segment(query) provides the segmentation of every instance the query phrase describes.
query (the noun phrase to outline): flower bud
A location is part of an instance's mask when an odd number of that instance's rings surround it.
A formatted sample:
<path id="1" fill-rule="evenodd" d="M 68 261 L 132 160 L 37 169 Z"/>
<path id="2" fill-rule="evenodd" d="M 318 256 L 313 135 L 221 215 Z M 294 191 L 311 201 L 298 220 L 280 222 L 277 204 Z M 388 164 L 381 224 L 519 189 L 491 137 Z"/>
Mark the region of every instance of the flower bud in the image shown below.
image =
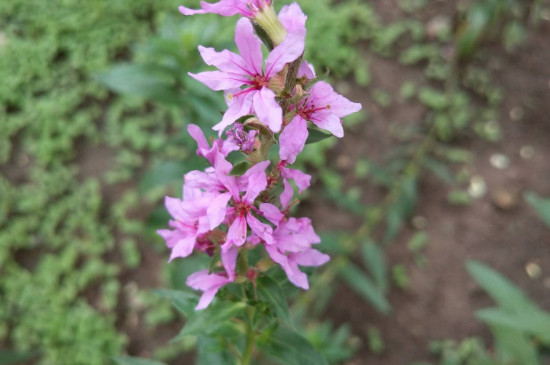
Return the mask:
<path id="1" fill-rule="evenodd" d="M 254 13 L 254 22 L 260 26 L 271 40 L 274 46 L 281 44 L 284 40 L 287 33 L 285 29 L 279 20 L 271 4 L 266 6 L 262 6 L 258 11 Z"/>

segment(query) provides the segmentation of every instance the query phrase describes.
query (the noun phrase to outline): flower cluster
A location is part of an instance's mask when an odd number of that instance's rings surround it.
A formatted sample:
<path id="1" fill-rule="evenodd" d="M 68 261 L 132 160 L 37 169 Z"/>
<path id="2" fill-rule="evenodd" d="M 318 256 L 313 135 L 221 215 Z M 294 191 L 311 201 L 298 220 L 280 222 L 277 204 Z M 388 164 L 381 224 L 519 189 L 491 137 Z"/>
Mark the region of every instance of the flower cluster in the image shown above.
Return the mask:
<path id="1" fill-rule="evenodd" d="M 197 143 L 197 155 L 204 157 L 211 166 L 203 171 L 191 171 L 184 176 L 183 199 L 166 197 L 165 204 L 173 219 L 169 223 L 170 228 L 157 231 L 171 250 L 170 260 L 188 256 L 197 250 L 212 256 L 220 254 L 221 264 L 214 271 L 204 270 L 188 276 L 187 285 L 203 292 L 196 310 L 206 308 L 222 286 L 235 281 L 254 280 L 261 269 L 256 267 L 237 268 L 237 259 L 255 246 L 263 246 L 272 262 L 280 265 L 292 283 L 301 288 L 308 289 L 308 279 L 298 266 L 318 266 L 327 262 L 329 257 L 312 247 L 321 241 L 313 229 L 310 219 L 290 217 L 289 210 L 297 201 L 292 181 L 300 194 L 309 187 L 311 176 L 289 167 L 303 149 L 308 136 L 308 127 L 325 129 L 337 137 L 343 137 L 342 117 L 362 109 L 361 105 L 353 102 L 336 93 L 328 83 L 317 80 L 313 67 L 303 59 L 307 18 L 296 3 L 283 7 L 277 16 L 270 0 L 222 0 L 216 3 L 201 2 L 201 9 L 193 10 L 182 6 L 179 10 L 184 15 L 212 13 L 228 16 L 240 14 L 235 31 L 235 41 L 239 54 L 226 50 L 219 51 L 199 45 L 199 51 L 205 63 L 218 69 L 189 75 L 215 91 L 224 91 L 228 108 L 214 130 L 218 131 L 218 138 L 209 143 L 201 129 L 192 123 L 187 130 Z M 241 172 L 229 160 L 228 155 L 238 153 L 246 155 L 245 170 Z M 267 157 L 270 149 L 277 142 L 279 146 L 278 161 L 273 164 Z M 269 50 L 265 60 L 262 53 L 262 40 Z M 262 32 L 262 39 L 256 34 Z"/>

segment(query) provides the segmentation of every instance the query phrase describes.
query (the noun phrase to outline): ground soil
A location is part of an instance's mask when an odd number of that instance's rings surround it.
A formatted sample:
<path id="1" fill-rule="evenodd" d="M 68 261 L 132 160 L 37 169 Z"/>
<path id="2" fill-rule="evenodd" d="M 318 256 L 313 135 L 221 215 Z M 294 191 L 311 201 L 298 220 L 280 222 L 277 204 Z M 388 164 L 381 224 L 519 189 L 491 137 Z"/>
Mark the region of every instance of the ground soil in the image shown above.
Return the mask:
<path id="1" fill-rule="evenodd" d="M 522 193 L 531 190 L 543 196 L 550 196 L 550 22 L 545 22 L 529 36 L 527 43 L 517 52 L 511 55 L 496 47 L 490 49 L 492 56 L 501 59 L 502 68 L 493 76 L 505 95 L 499 122 L 504 133 L 500 142 L 492 143 L 476 138 L 469 138 L 455 142 L 456 146 L 470 150 L 474 156 L 470 171 L 484 179 L 487 185 L 487 193 L 467 206 L 453 206 L 447 200 L 450 187 L 432 174 L 424 172 L 420 179 L 420 196 L 414 216 L 425 218 L 429 241 L 424 253 L 428 263 L 423 267 L 417 267 L 406 245 L 414 229 L 410 223 L 387 250 L 390 264 L 405 264 L 410 275 L 410 286 L 405 290 L 393 288 L 388 296 L 394 311 L 388 316 L 380 315 L 354 293 L 341 285 L 335 296 L 339 300 L 332 302 L 325 315 L 338 323 L 349 323 L 364 345 L 350 364 L 400 365 L 420 361 L 437 361 L 429 351 L 429 343 L 434 340 L 449 339 L 460 340 L 471 336 L 481 337 L 487 345 L 491 343 L 490 330 L 474 318 L 475 310 L 494 305 L 464 269 L 467 260 L 478 260 L 489 265 L 512 280 L 545 310 L 550 310 L 550 231 L 523 200 Z M 362 103 L 369 113 L 369 122 L 346 136 L 336 149 L 335 161 L 350 159 L 354 162 L 361 154 L 380 163 L 397 143 L 389 131 L 391 124 L 419 121 L 425 111 L 417 105 L 396 103 L 386 110 L 375 104 L 364 89 L 355 89 L 348 97 Z M 381 59 L 365 51 L 371 60 L 372 84 L 368 87 L 381 88 L 396 96 L 403 81 L 421 79 L 421 71 L 403 67 L 393 59 Z M 312 207 L 313 220 L 318 229 L 352 229 L 357 223 L 354 217 L 334 207 Z M 386 350 L 377 356 L 368 350 L 366 332 L 368 325 L 373 325 L 380 329 Z M 504 169 L 494 168 L 489 158 L 497 152 L 510 158 L 510 166 Z M 400 15 L 388 4 L 394 1 L 379 1 L 380 9 L 392 21 Z M 542 275 L 534 279 L 527 274 L 525 266 L 535 262 L 542 270 Z M 365 199 L 370 202 L 380 202 L 384 194 L 365 185 L 365 191 L 372 194 Z M 520 158 L 520 148 L 531 145 L 535 152 L 531 159 Z M 510 198 L 511 204 L 501 207 L 502 194 Z M 433 14 L 450 10 L 444 6 Z M 517 108 L 521 108 L 523 116 L 518 119 Z"/>

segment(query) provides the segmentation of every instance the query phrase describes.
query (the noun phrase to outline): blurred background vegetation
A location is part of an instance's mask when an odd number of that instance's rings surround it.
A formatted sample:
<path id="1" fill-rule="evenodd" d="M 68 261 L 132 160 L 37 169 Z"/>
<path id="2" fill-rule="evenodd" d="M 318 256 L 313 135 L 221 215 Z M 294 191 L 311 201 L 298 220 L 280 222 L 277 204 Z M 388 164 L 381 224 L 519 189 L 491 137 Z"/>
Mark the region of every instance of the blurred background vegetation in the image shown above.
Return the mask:
<path id="1" fill-rule="evenodd" d="M 323 238 L 323 249 L 334 257 L 330 264 L 313 274 L 312 290 L 290 297 L 294 323 L 331 363 L 422 364 L 542 364 L 550 362 L 549 270 L 550 258 L 550 177 L 548 112 L 536 124 L 529 124 L 548 103 L 550 72 L 549 26 L 550 8 L 547 1 L 483 0 L 449 2 L 418 0 L 372 1 L 299 0 L 308 17 L 307 59 L 347 97 L 364 105 L 364 113 L 346 120 L 347 136 L 342 140 L 328 139 L 308 146 L 299 162 L 314 178 L 314 186 L 302 203 L 300 214 L 313 216 L 314 225 Z M 36 0 L 0 1 L 0 288 L 0 364 L 107 364 L 120 355 L 140 356 L 176 364 L 192 363 L 211 364 L 204 346 L 193 335 L 170 343 L 184 320 L 159 288 L 185 289 L 185 276 L 204 264 L 199 256 L 166 265 L 168 254 L 155 230 L 164 227 L 168 218 L 161 203 L 164 194 L 179 195 L 184 172 L 204 167 L 184 126 L 193 122 L 207 128 L 218 122 L 224 100 L 186 75 L 205 69 L 196 49 L 198 44 L 231 49 L 234 20 L 214 16 L 182 17 L 176 12 L 181 0 L 40 1 Z M 406 308 L 413 295 L 437 302 L 438 294 L 415 285 L 423 270 L 430 276 L 433 261 L 446 254 L 429 250 L 443 244 L 425 224 L 432 210 L 443 212 L 428 227 L 442 226 L 457 214 L 492 220 L 486 241 L 496 240 L 492 233 L 506 230 L 519 217 L 529 217 L 529 224 L 514 231 L 518 238 L 539 231 L 532 242 L 527 238 L 516 246 L 477 255 L 474 250 L 457 259 L 466 279 L 483 289 L 474 307 L 463 309 L 470 321 L 484 323 L 456 339 L 447 318 L 431 319 L 447 327 L 447 339 L 434 332 L 423 335 L 421 349 L 409 354 L 395 336 L 391 321 L 409 315 L 421 326 L 424 319 Z M 510 179 L 524 178 L 521 185 L 495 189 L 483 177 L 484 169 L 511 170 L 514 160 L 502 145 L 519 149 L 519 160 L 532 161 Z M 502 274 L 475 260 L 497 256 L 522 258 L 518 264 L 536 284 L 526 286 L 533 301 L 505 276 L 519 277 L 517 265 Z M 531 134 L 515 134 L 508 121 L 522 123 Z M 496 207 L 495 216 L 476 214 L 488 205 Z M 121 356 L 117 361 L 123 364 L 150 364 Z M 500 75 L 516 72 L 518 76 L 507 84 Z M 524 79 L 519 70 L 533 68 L 532 79 Z M 514 90 L 517 85 L 523 97 L 513 100 Z M 535 61 L 529 62 L 519 56 L 532 54 Z M 407 363 L 390 355 L 401 352 Z M 494 261 L 503 270 L 509 261 Z M 478 310 L 490 305 L 489 296 L 497 307 Z M 486 154 L 491 164 L 480 164 Z M 185 1 L 185 5 L 196 6 L 198 1 Z M 278 0 L 277 7 L 290 2 Z"/>

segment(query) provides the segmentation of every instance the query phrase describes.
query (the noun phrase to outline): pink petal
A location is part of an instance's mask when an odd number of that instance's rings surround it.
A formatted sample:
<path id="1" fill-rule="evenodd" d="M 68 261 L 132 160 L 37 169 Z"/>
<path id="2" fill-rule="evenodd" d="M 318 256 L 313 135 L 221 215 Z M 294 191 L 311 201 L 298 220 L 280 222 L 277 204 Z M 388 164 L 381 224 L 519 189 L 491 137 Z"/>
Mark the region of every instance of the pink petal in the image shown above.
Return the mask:
<path id="1" fill-rule="evenodd" d="M 188 132 L 197 143 L 199 149 L 210 149 L 210 145 L 209 145 L 203 132 L 200 127 L 194 124 L 189 124 L 187 128 Z"/>
<path id="2" fill-rule="evenodd" d="M 303 12 L 297 3 L 291 3 L 293 4 L 283 6 L 280 11 L 278 17 L 283 26 L 287 31 L 289 33 L 304 32 L 305 34 L 306 29 L 305 25 L 307 17 Z"/>
<path id="3" fill-rule="evenodd" d="M 173 217 L 178 220 L 187 220 L 188 217 L 182 206 L 182 200 L 175 198 L 167 196 L 165 198 L 165 206 L 168 211 L 172 216 Z"/>
<path id="4" fill-rule="evenodd" d="M 259 120 L 270 128 L 270 130 L 276 133 L 280 131 L 282 123 L 282 109 L 275 99 L 275 93 L 267 87 L 263 87 L 260 91 L 254 93 L 253 100 L 254 110 Z"/>
<path id="5" fill-rule="evenodd" d="M 279 225 L 279 223 L 283 220 L 284 216 L 284 214 L 280 212 L 280 211 L 275 205 L 268 203 L 262 203 L 259 207 L 260 213 L 261 211 L 264 217 L 275 225 Z"/>
<path id="6" fill-rule="evenodd" d="M 361 104 L 352 102 L 341 95 L 335 92 L 331 85 L 323 81 L 319 81 L 313 86 L 310 91 L 312 99 L 316 107 L 324 107 L 328 106 L 330 111 L 341 118 L 358 111 L 362 108 Z"/>
<path id="7" fill-rule="evenodd" d="M 311 249 L 298 253 L 293 253 L 289 254 L 289 261 L 294 262 L 301 266 L 310 266 L 315 267 L 320 266 L 324 264 L 330 260 L 330 256 L 327 255 L 317 250 L 313 249 Z"/>
<path id="8" fill-rule="evenodd" d="M 217 67 L 220 71 L 237 74 L 249 74 L 247 70 L 245 60 L 241 56 L 234 53 L 228 50 L 224 50 L 220 52 L 215 51 L 214 48 L 199 46 L 198 49 L 203 59 L 207 65 L 213 66 Z"/>
<path id="9" fill-rule="evenodd" d="M 203 271 L 196 272 L 192 274 L 187 278 L 186 283 L 188 286 L 194 289 L 204 291 L 195 310 L 200 310 L 206 308 L 212 301 L 215 295 L 220 288 L 225 285 L 233 281 L 230 279 L 220 275 L 214 274 L 209 274 L 208 270 L 201 270 Z"/>
<path id="10" fill-rule="evenodd" d="M 299 193 L 301 193 L 310 186 L 311 176 L 299 170 L 282 167 L 281 172 L 282 176 L 286 179 L 293 179 L 299 189 Z"/>
<path id="11" fill-rule="evenodd" d="M 242 216 L 237 216 L 233 222 L 229 227 L 226 238 L 226 243 L 224 246 L 233 244 L 237 246 L 241 246 L 245 243 L 247 234 L 247 228 L 246 219 Z"/>
<path id="12" fill-rule="evenodd" d="M 289 33 L 281 44 L 273 49 L 269 54 L 266 61 L 265 70 L 265 76 L 269 78 L 276 74 L 284 68 L 286 64 L 294 61 L 303 54 L 305 43 L 305 35 Z"/>
<path id="13" fill-rule="evenodd" d="M 304 273 L 300 271 L 298 267 L 295 263 L 291 263 L 286 255 L 282 254 L 274 245 L 272 246 L 265 246 L 268 253 L 272 260 L 280 265 L 283 270 L 287 275 L 288 279 L 295 285 L 306 290 L 309 289 L 309 286 L 307 277 Z"/>
<path id="14" fill-rule="evenodd" d="M 308 62 L 304 60 L 301 65 L 297 75 L 298 78 L 305 76 L 308 79 L 312 79 L 316 78 L 315 70 L 313 65 L 309 64 Z"/>
<path id="15" fill-rule="evenodd" d="M 262 75 L 262 66 L 263 58 L 261 48 L 261 41 L 255 36 L 253 26 L 249 19 L 245 18 L 241 18 L 237 23 L 235 33 L 235 43 L 236 43 L 240 54 L 246 63 L 247 73 L 249 76 Z"/>
<path id="16" fill-rule="evenodd" d="M 210 231 L 218 226 L 224 221 L 226 214 L 227 203 L 231 198 L 231 193 L 226 193 L 220 195 L 211 201 L 211 205 L 207 209 L 207 213 L 210 223 Z"/>
<path id="17" fill-rule="evenodd" d="M 222 120 L 212 128 L 219 132 L 220 135 L 226 127 L 234 123 L 238 119 L 242 117 L 251 113 L 253 97 L 253 93 L 245 93 L 245 94 L 234 97 L 230 103 L 228 108 L 224 114 Z"/>
<path id="18" fill-rule="evenodd" d="M 169 261 L 179 257 L 182 258 L 189 256 L 192 252 L 194 248 L 196 240 L 196 236 L 190 236 L 180 240 L 172 249 Z"/>
<path id="19" fill-rule="evenodd" d="M 267 180 L 265 172 L 258 172 L 260 173 L 253 174 L 249 176 L 247 190 L 245 194 L 242 199 L 242 201 L 251 204 L 253 204 L 254 201 L 262 191 L 266 188 L 267 184 Z"/>
<path id="20" fill-rule="evenodd" d="M 329 110 L 323 110 L 318 112 L 317 112 L 312 116 L 311 120 L 314 124 L 323 129 L 327 130 L 332 133 L 335 137 L 341 138 L 344 136 L 344 132 L 341 118 L 336 115 Z"/>
<path id="21" fill-rule="evenodd" d="M 251 229 L 255 234 L 261 238 L 269 245 L 273 244 L 273 239 L 272 235 L 273 231 L 270 226 L 261 222 L 255 217 L 249 213 L 246 215 L 246 220 Z"/>
<path id="22" fill-rule="evenodd" d="M 279 138 L 280 150 L 280 156 L 281 160 L 285 160 L 289 163 L 295 163 L 296 157 L 303 149 L 308 136 L 307 123 L 302 117 L 296 115 L 292 120 L 282 131 Z"/>
<path id="23" fill-rule="evenodd" d="M 283 181 L 284 189 L 280 196 L 280 200 L 282 208 L 285 209 L 288 205 L 293 197 L 294 191 L 292 186 L 288 180 L 284 179 Z"/>
<path id="24" fill-rule="evenodd" d="M 221 251 L 221 257 L 223 265 L 230 279 L 234 280 L 235 276 L 235 271 L 238 254 L 238 247 L 234 246 L 229 248 Z"/>
<path id="25" fill-rule="evenodd" d="M 195 74 L 189 72 L 188 75 L 197 80 L 201 82 L 207 86 L 211 89 L 217 91 L 221 90 L 225 90 L 234 88 L 238 88 L 247 83 L 248 79 L 244 76 L 239 74 L 234 73 L 230 73 L 219 71 L 208 71 Z"/>

